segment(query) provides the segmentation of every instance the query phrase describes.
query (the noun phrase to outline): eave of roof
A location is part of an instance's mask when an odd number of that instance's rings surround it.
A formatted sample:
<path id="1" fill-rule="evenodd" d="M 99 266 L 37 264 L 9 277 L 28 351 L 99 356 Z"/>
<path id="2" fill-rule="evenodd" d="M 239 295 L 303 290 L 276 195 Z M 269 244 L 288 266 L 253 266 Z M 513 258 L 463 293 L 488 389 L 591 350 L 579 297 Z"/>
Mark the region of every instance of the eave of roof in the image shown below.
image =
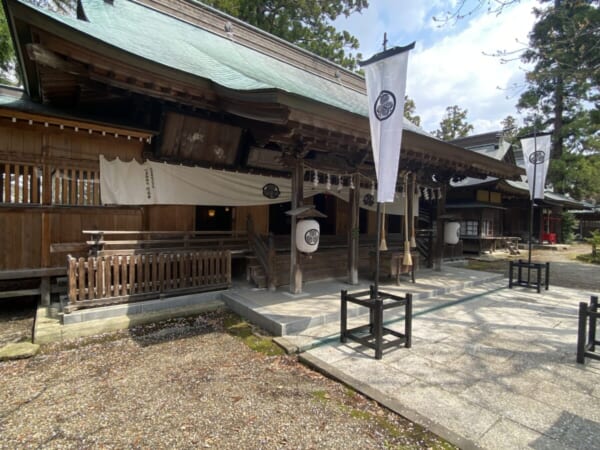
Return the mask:
<path id="1" fill-rule="evenodd" d="M 157 131 L 144 129 L 123 123 L 117 123 L 113 120 L 99 120 L 95 118 L 82 116 L 81 114 L 73 114 L 31 101 L 22 89 L 0 85 L 0 116 L 11 117 L 24 120 L 33 119 L 52 123 L 55 118 L 57 123 L 70 126 L 82 124 L 102 130 L 112 130 L 116 129 L 131 133 L 134 137 L 142 137 L 146 138 L 157 134 Z"/>
<path id="2" fill-rule="evenodd" d="M 487 209 L 502 210 L 506 210 L 507 208 L 500 205 L 486 203 L 480 202 L 463 202 L 459 203 L 446 203 L 446 209 Z"/>
<path id="3" fill-rule="evenodd" d="M 101 1 L 83 0 L 89 22 L 66 17 L 35 7 L 20 0 L 3 0 L 13 14 L 23 21 L 55 34 L 68 36 L 73 41 L 94 51 L 100 48 L 117 58 L 128 58 L 133 65 L 174 73 L 189 80 L 200 79 L 213 83 L 213 89 L 243 96 L 255 94 L 262 99 L 275 96 L 280 102 L 308 112 L 318 109 L 323 116 L 340 115 L 340 122 L 351 116 L 361 119 L 361 132 L 368 134 L 368 121 L 367 98 L 363 93 L 305 71 L 197 27 L 133 2 L 117 0 L 111 5 Z M 494 175 L 500 178 L 515 179 L 524 172 L 518 168 L 463 149 L 435 138 L 406 120 L 405 125 L 405 143 L 419 145 L 419 151 L 441 154 L 444 158 L 458 162 L 468 160 L 469 169 L 461 173 Z M 132 32 L 131 16 L 144 25 Z M 177 46 L 173 46 L 172 36 L 178 36 Z"/>

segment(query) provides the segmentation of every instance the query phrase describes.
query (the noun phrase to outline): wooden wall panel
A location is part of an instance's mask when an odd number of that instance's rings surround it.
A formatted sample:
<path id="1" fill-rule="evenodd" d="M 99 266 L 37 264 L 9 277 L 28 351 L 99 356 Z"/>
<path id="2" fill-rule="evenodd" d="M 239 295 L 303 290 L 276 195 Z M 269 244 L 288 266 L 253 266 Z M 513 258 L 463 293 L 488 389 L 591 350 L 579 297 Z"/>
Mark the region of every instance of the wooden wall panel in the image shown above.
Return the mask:
<path id="1" fill-rule="evenodd" d="M 129 231 L 141 230 L 143 226 L 143 216 L 141 208 L 70 208 L 61 210 L 55 210 L 49 213 L 50 218 L 51 236 L 51 243 L 83 242 L 90 237 L 82 235 L 82 230 L 91 230 L 95 229 L 106 230 L 131 230 Z M 51 254 L 51 266 L 59 266 L 65 263 L 67 254 Z"/>
<path id="2" fill-rule="evenodd" d="M 350 204 L 336 197 L 336 210 L 335 214 L 336 224 L 336 236 L 347 236 L 349 229 L 351 221 L 350 214 Z"/>
<path id="3" fill-rule="evenodd" d="M 42 140 L 42 133 L 38 130 L 21 127 L 14 127 L 0 126 L 0 158 L 5 159 L 10 159 L 18 162 L 20 157 L 25 157 L 27 161 L 37 160 L 41 159 Z"/>
<path id="4" fill-rule="evenodd" d="M 156 231 L 195 231 L 195 215 L 196 207 L 192 205 L 156 205 L 145 207 L 146 221 L 147 230 Z"/>
<path id="5" fill-rule="evenodd" d="M 233 220 L 233 231 L 246 231 L 247 227 L 247 216 L 250 215 L 254 223 L 255 231 L 260 234 L 268 234 L 269 226 L 269 205 L 262 205 L 258 206 L 243 206 L 235 207 L 235 216 Z"/>
<path id="6" fill-rule="evenodd" d="M 367 216 L 367 234 L 370 235 L 376 235 L 377 233 L 377 216 L 375 211 L 368 211 Z"/>
<path id="7" fill-rule="evenodd" d="M 11 270 L 40 267 L 41 251 L 41 214 L 35 211 L 0 211 L 0 247 L 0 270 Z"/>

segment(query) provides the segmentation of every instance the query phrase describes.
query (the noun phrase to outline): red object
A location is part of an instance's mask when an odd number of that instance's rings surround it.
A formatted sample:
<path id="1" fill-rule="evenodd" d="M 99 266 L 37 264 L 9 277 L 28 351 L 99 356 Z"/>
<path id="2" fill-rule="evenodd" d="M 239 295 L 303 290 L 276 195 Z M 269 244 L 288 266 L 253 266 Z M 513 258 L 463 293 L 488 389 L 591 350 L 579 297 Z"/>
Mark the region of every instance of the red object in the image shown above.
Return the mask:
<path id="1" fill-rule="evenodd" d="M 542 233 L 542 239 L 543 241 L 547 241 L 551 244 L 556 244 L 556 233 Z"/>

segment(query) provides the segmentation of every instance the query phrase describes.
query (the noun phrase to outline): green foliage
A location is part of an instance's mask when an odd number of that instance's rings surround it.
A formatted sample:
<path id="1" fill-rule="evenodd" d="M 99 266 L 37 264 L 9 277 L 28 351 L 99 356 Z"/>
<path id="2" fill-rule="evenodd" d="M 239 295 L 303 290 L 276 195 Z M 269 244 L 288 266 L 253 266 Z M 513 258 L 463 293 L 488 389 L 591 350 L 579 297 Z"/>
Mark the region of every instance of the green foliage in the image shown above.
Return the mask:
<path id="1" fill-rule="evenodd" d="M 405 95 L 404 112 L 404 117 L 410 120 L 414 125 L 421 126 L 421 120 L 420 116 L 415 114 L 416 110 L 416 106 L 414 100 Z"/>
<path id="2" fill-rule="evenodd" d="M 558 159 L 554 159 L 549 167 L 548 177 L 552 182 L 557 191 L 571 195 L 574 199 L 600 199 L 600 184 L 597 182 L 600 178 L 600 154 L 595 154 L 587 155 L 572 153 L 565 153 Z"/>
<path id="3" fill-rule="evenodd" d="M 518 131 L 518 127 L 516 118 L 511 115 L 507 115 L 501 122 L 503 136 L 506 141 L 513 143 L 516 139 Z"/>
<path id="4" fill-rule="evenodd" d="M 585 238 L 586 242 L 590 243 L 592 250 L 591 257 L 589 261 L 600 265 L 600 230 L 594 230 L 591 234 L 593 235 L 589 238 Z"/>
<path id="5" fill-rule="evenodd" d="M 4 8 L 0 7 L 0 83 L 7 84 L 20 84 L 21 80 L 20 69 L 18 65 L 12 43 L 12 39 L 9 30 Z M 77 2 L 77 0 L 27 0 L 31 4 L 63 14 L 74 15 Z"/>
<path id="6" fill-rule="evenodd" d="M 567 244 L 572 242 L 574 238 L 574 233 L 573 231 L 576 223 L 574 215 L 568 211 L 563 211 L 561 219 L 561 230 L 562 242 Z"/>
<path id="7" fill-rule="evenodd" d="M 470 132 L 474 129 L 473 125 L 468 123 L 466 118 L 468 110 L 462 109 L 456 105 L 446 107 L 446 114 L 440 123 L 440 128 L 433 133 L 439 138 L 446 141 L 454 139 L 468 136 Z"/>
<path id="8" fill-rule="evenodd" d="M 3 8 L 0 7 L 0 83 L 7 84 L 14 84 L 14 69 L 16 65 L 16 61 L 6 17 Z"/>
<path id="9" fill-rule="evenodd" d="M 535 114 L 540 116 L 540 131 L 545 129 L 553 130 L 554 136 L 552 157 L 558 159 L 566 152 L 598 150 L 597 142 L 600 134 L 597 121 L 599 103 L 600 61 L 599 31 L 600 13 L 597 0 L 539 0 L 546 7 L 534 9 L 537 20 L 530 34 L 529 47 L 523 54 L 521 59 L 526 63 L 535 65 L 526 77 L 528 86 L 519 99 L 517 108 L 530 112 L 529 121 Z"/>
<path id="10" fill-rule="evenodd" d="M 368 0 L 339 0 L 333 1 L 317 0 L 207 0 L 204 2 L 210 5 L 244 21 L 349 69 L 356 69 L 358 60 L 362 57 L 359 53 L 355 54 L 351 51 L 358 49 L 359 45 L 358 39 L 346 31 L 339 31 L 330 23 L 341 15 L 347 16 L 368 7 Z"/>

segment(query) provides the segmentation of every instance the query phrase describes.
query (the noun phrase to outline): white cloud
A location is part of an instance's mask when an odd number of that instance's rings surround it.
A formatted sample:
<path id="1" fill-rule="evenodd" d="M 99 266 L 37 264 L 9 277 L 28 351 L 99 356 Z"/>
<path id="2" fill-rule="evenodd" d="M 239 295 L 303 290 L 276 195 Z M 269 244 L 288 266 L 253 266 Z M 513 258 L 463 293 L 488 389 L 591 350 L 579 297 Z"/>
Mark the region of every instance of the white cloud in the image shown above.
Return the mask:
<path id="1" fill-rule="evenodd" d="M 522 0 L 516 5 L 503 11 L 500 15 L 488 14 L 463 19 L 441 27 L 431 17 L 453 9 L 456 0 L 372 0 L 369 7 L 362 13 L 339 19 L 334 23 L 338 28 L 347 30 L 359 38 L 361 45 L 360 51 L 366 58 L 382 49 L 383 32 L 387 32 L 390 45 L 404 45 L 416 39 L 417 44 L 409 59 L 407 94 L 415 100 L 417 112 L 421 117 L 424 130 L 432 131 L 438 127 L 447 106 L 455 105 L 468 110 L 468 119 L 474 126 L 477 133 L 497 129 L 502 119 L 508 115 L 517 115 L 515 105 L 518 99 L 518 93 L 508 90 L 512 85 L 522 83 L 524 76 L 519 60 L 502 65 L 498 58 L 484 55 L 501 50 L 512 50 L 520 47 L 519 42 L 525 42 L 534 22 L 531 9 L 539 3 L 535 0 Z"/>
<path id="2" fill-rule="evenodd" d="M 519 60 L 502 65 L 498 59 L 483 54 L 505 49 L 518 48 L 517 40 L 525 43 L 534 21 L 531 11 L 532 7 L 536 2 L 529 0 L 521 3 L 497 16 L 489 14 L 473 19 L 466 28 L 456 34 L 445 37 L 428 48 L 417 47 L 410 56 L 407 89 L 407 94 L 414 99 L 425 129 L 430 131 L 437 128 L 447 106 L 456 105 L 469 111 L 468 119 L 475 127 L 475 132 L 483 132 L 498 128 L 500 120 L 509 114 L 515 115 L 516 98 L 506 99 L 506 92 L 502 90 L 523 77 Z"/>

